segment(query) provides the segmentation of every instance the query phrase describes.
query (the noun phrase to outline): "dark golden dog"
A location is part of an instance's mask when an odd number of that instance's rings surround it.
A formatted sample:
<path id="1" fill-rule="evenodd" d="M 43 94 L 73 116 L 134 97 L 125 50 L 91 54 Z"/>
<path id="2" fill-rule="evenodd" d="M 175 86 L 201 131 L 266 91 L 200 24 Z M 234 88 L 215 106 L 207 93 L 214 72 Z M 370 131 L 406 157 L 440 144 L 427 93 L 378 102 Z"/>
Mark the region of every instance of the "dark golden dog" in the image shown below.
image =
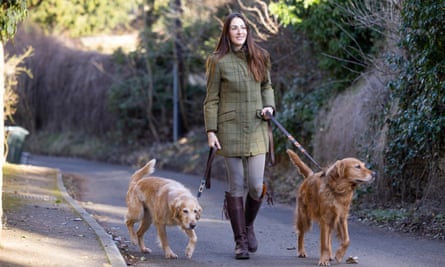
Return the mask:
<path id="1" fill-rule="evenodd" d="M 346 158 L 338 161 L 324 171 L 315 173 L 300 159 L 296 153 L 291 150 L 286 150 L 292 162 L 298 169 L 304 179 L 298 190 L 297 197 L 297 206 L 295 210 L 295 224 L 298 235 L 298 257 L 306 257 L 304 245 L 304 235 L 310 229 L 313 220 L 318 221 L 320 228 L 320 257 L 318 265 L 324 266 L 328 266 L 333 258 L 332 251 L 332 233 L 335 231 L 340 242 L 340 246 L 336 252 L 335 256 L 336 262 L 341 262 L 350 243 L 348 228 L 348 218 L 349 210 L 355 188 L 360 184 L 372 182 L 374 178 L 375 173 L 365 167 L 364 163 L 354 158 Z"/>
<path id="2" fill-rule="evenodd" d="M 155 177 L 143 177 L 153 173 L 156 160 L 154 159 L 133 174 L 129 186 L 126 199 L 128 209 L 126 217 L 126 223 L 132 242 L 139 246 L 142 252 L 148 253 L 152 252 L 149 248 L 145 247 L 143 238 L 144 234 L 148 229 L 152 223 L 156 226 L 158 237 L 166 258 L 174 259 L 178 257 L 171 249 L 168 243 L 166 230 L 166 226 L 179 226 L 185 233 L 190 238 L 184 254 L 190 259 L 196 247 L 197 237 L 194 230 L 201 215 L 202 209 L 197 200 L 188 189 L 178 182 L 170 179 Z M 134 231 L 134 223 L 140 223 L 137 232 Z"/>

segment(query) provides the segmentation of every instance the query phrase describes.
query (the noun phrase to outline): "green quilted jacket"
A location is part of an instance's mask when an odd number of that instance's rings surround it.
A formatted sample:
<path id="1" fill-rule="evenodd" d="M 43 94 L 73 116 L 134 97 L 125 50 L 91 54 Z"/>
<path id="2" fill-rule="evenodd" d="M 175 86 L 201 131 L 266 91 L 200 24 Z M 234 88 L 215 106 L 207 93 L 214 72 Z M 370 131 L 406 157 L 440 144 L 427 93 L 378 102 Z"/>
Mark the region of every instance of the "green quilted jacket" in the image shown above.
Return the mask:
<path id="1" fill-rule="evenodd" d="M 209 69 L 214 71 L 207 70 L 207 92 L 203 108 L 205 125 L 206 131 L 214 131 L 219 139 L 222 149 L 218 150 L 217 154 L 228 157 L 252 156 L 268 152 L 268 135 L 267 122 L 262 119 L 260 112 L 263 107 L 271 107 L 275 109 L 274 92 L 271 84 L 269 72 L 266 80 L 260 83 L 255 81 L 249 71 L 245 55 L 243 51 L 237 52 L 230 52 L 218 60 L 213 54 L 209 58 Z"/>

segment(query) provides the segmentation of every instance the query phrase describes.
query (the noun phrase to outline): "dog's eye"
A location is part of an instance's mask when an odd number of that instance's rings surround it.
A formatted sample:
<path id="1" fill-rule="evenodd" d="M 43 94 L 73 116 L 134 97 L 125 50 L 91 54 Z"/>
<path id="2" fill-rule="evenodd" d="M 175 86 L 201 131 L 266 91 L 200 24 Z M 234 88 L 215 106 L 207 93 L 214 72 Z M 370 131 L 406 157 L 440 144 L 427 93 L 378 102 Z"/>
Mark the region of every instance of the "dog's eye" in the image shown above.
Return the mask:
<path id="1" fill-rule="evenodd" d="M 358 169 L 361 169 L 361 165 L 356 165 L 357 170 Z"/>
<path id="2" fill-rule="evenodd" d="M 189 212 L 186 208 L 185 210 L 184 208 L 183 213 L 188 214 Z"/>

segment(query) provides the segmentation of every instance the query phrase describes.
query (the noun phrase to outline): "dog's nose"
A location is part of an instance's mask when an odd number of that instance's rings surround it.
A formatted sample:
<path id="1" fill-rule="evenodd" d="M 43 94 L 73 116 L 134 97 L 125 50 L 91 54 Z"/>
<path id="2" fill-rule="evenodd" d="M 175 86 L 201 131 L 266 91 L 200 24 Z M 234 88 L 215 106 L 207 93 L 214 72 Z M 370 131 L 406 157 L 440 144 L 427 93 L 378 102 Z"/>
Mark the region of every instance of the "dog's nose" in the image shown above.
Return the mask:
<path id="1" fill-rule="evenodd" d="M 196 226 L 196 223 L 190 223 L 189 227 L 191 227 L 189 228 L 193 230 Z"/>

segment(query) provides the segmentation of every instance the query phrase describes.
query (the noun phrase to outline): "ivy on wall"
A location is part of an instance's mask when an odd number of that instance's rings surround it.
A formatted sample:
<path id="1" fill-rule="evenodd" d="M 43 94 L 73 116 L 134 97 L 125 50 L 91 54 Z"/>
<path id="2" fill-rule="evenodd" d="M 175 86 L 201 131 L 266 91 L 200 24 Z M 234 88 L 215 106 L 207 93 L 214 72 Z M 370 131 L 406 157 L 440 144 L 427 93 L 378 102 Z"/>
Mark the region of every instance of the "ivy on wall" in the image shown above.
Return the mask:
<path id="1" fill-rule="evenodd" d="M 398 77 L 392 83 L 390 87 L 393 100 L 397 100 L 398 112 L 391 117 L 389 124 L 388 144 L 385 152 L 386 170 L 386 175 L 393 178 L 390 186 L 392 195 L 408 202 L 412 202 L 423 197 L 425 187 L 435 174 L 439 163 L 439 158 L 443 157 L 445 148 L 445 34 L 445 25 L 443 21 L 445 14 L 445 1 L 429 0 L 412 0 L 404 2 L 402 13 L 401 37 L 400 46 L 405 53 L 396 59 L 396 63 L 400 72 Z"/>

